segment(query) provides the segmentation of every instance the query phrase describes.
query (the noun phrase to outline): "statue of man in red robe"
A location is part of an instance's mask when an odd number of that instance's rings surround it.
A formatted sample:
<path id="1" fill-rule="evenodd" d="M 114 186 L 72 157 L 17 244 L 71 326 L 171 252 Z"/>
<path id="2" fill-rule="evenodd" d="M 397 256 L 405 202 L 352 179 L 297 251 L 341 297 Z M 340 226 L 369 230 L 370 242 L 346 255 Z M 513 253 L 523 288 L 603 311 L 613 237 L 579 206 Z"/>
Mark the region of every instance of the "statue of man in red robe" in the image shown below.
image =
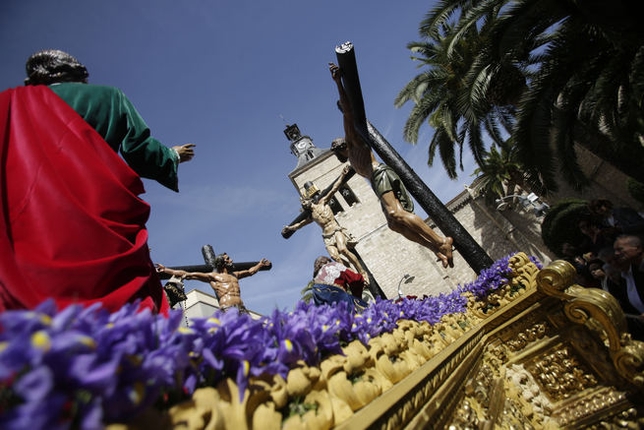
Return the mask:
<path id="1" fill-rule="evenodd" d="M 115 311 L 125 303 L 140 300 L 140 307 L 165 314 L 169 308 L 149 254 L 146 225 L 149 215 L 149 205 L 138 197 L 145 191 L 140 176 L 153 179 L 178 192 L 178 164 L 194 157 L 194 144 L 167 147 L 152 137 L 148 128 L 130 101 L 118 88 L 87 84 L 88 70 L 70 54 L 56 50 L 45 50 L 33 54 L 27 62 L 25 85 L 0 92 L 0 309 L 31 309 L 51 297 L 60 308 L 76 303 L 87 305 L 100 301 L 109 311 Z"/>

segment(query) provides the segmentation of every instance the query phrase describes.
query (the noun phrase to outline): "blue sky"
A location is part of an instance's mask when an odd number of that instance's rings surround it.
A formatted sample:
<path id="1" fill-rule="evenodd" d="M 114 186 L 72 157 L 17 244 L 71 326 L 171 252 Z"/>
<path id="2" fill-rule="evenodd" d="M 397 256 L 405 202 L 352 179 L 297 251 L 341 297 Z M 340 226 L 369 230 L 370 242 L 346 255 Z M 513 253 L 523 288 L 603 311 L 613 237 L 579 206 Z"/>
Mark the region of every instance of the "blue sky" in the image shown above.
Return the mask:
<path id="1" fill-rule="evenodd" d="M 2 90 L 23 84 L 25 59 L 36 50 L 54 48 L 69 51 L 89 68 L 91 83 L 118 86 L 131 99 L 157 138 L 169 146 L 189 142 L 197 144 L 195 160 L 180 165 L 179 195 L 145 179 L 146 193 L 141 197 L 153 206 L 148 226 L 153 260 L 168 266 L 202 264 L 201 246 L 208 244 L 239 262 L 256 261 L 264 257 L 272 261 L 273 268 L 241 281 L 242 297 L 249 309 L 268 314 L 275 308 L 291 309 L 309 280 L 314 259 L 325 252 L 318 225 L 309 225 L 286 240 L 280 236 L 281 228 L 299 214 L 299 196 L 287 176 L 297 165 L 283 132 L 285 125 L 297 123 L 302 133 L 310 136 L 318 147 L 327 149 L 333 138 L 343 135 L 341 117 L 335 105 L 337 94 L 326 65 L 335 59 L 334 46 L 346 41 L 354 43 L 367 117 L 444 203 L 449 201 L 471 181 L 472 163 L 468 156 L 465 171 L 456 182 L 448 179 L 441 164 L 427 167 L 427 147 L 433 131 L 425 125 L 417 146 L 402 141 L 402 130 L 411 105 L 397 110 L 392 104 L 397 94 L 419 71 L 405 44 L 419 39 L 417 27 L 434 3 L 425 1 L 325 1 L 113 0 L 1 0 L 0 5 L 0 50 L 3 60 L 0 76 Z M 186 287 L 211 291 L 208 285 L 191 280 Z"/>

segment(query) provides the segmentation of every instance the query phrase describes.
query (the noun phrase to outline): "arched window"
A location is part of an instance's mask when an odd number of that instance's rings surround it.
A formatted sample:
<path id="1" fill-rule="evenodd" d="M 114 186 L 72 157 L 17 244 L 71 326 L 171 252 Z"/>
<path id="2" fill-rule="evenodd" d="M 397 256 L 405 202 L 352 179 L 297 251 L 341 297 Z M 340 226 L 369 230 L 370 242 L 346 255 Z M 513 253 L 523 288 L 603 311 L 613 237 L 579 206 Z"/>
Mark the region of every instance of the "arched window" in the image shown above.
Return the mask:
<path id="1" fill-rule="evenodd" d="M 349 186 L 345 184 L 339 190 L 340 193 L 346 202 L 349 206 L 350 207 L 359 202 L 358 198 L 356 196 Z"/>
<path id="2" fill-rule="evenodd" d="M 342 206 L 338 200 L 334 197 L 332 197 L 329 201 L 328 203 L 332 210 L 334 214 L 334 215 L 344 210 Z"/>

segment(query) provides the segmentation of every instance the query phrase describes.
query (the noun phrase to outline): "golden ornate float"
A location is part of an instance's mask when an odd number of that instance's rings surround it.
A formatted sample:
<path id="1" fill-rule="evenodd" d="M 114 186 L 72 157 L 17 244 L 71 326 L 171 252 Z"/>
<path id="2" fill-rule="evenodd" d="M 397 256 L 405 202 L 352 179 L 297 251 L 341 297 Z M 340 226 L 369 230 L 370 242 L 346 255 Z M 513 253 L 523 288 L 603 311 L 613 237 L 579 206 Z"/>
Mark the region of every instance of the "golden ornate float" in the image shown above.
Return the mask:
<path id="1" fill-rule="evenodd" d="M 386 429 L 469 428 L 476 429 L 639 428 L 644 422 L 644 343 L 633 340 L 627 331 L 625 317 L 615 299 L 601 290 L 584 288 L 573 284 L 574 269 L 568 262 L 556 261 L 540 271 L 523 252 L 510 259 L 513 272 L 507 284 L 483 300 L 469 299 L 467 313 L 448 315 L 435 325 L 406 320 L 400 321 L 394 331 L 370 340 L 367 346 L 356 340 L 343 348 L 344 354 L 327 357 L 318 368 L 304 366 L 291 370 L 286 378 L 252 379 L 242 398 L 234 381 L 226 380 L 214 388 L 199 388 L 191 398 L 163 413 L 149 411 L 137 420 L 144 427 L 192 429 Z M 109 429 L 116 430 L 125 426 L 113 425 Z M 283 415 L 284 411 L 291 411 L 289 418 Z"/>

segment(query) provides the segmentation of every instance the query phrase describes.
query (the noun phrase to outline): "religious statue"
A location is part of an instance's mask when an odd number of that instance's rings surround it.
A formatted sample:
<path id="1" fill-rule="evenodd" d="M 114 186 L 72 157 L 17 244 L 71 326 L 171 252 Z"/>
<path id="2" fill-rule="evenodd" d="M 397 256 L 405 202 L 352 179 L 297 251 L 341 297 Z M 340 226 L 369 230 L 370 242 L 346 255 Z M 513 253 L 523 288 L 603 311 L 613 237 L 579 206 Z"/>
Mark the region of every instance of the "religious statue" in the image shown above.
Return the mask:
<path id="1" fill-rule="evenodd" d="M 216 295 L 219 302 L 220 309 L 225 311 L 230 308 L 237 307 L 240 313 L 249 313 L 241 298 L 239 280 L 253 275 L 263 268 L 271 267 L 270 261 L 263 259 L 253 266 L 247 269 L 235 271 L 233 261 L 225 252 L 216 256 L 214 263 L 215 270 L 210 272 L 188 272 L 184 270 L 177 270 L 166 267 L 161 264 L 157 264 L 157 272 L 164 273 L 181 279 L 196 280 L 203 282 L 209 283 Z"/>
<path id="2" fill-rule="evenodd" d="M 364 278 L 368 282 L 369 276 L 357 257 L 350 248 L 353 243 L 353 239 L 337 221 L 329 202 L 342 185 L 352 170 L 350 166 L 346 165 L 341 174 L 336 180 L 328 192 L 322 194 L 313 183 L 305 184 L 306 195 L 302 200 L 302 208 L 304 216 L 300 219 L 282 229 L 282 236 L 286 238 L 295 231 L 313 222 L 317 223 L 322 229 L 322 236 L 327 250 L 332 259 L 341 264 L 347 263 L 353 266 Z"/>
<path id="3" fill-rule="evenodd" d="M 358 174 L 370 181 L 373 189 L 381 203 L 383 211 L 390 229 L 423 246 L 434 252 L 444 268 L 453 267 L 453 258 L 452 253 L 453 241 L 452 237 L 442 237 L 433 230 L 417 215 L 413 212 L 414 208 L 412 199 L 397 174 L 389 166 L 377 161 L 370 147 L 355 128 L 355 120 L 351 104 L 343 85 L 342 78 L 342 70 L 336 64 L 330 63 L 329 68 L 333 79 L 337 86 L 339 97 L 338 106 L 343 114 L 345 137 L 334 140 L 331 147 L 340 161 L 344 162 L 348 161 Z"/>

